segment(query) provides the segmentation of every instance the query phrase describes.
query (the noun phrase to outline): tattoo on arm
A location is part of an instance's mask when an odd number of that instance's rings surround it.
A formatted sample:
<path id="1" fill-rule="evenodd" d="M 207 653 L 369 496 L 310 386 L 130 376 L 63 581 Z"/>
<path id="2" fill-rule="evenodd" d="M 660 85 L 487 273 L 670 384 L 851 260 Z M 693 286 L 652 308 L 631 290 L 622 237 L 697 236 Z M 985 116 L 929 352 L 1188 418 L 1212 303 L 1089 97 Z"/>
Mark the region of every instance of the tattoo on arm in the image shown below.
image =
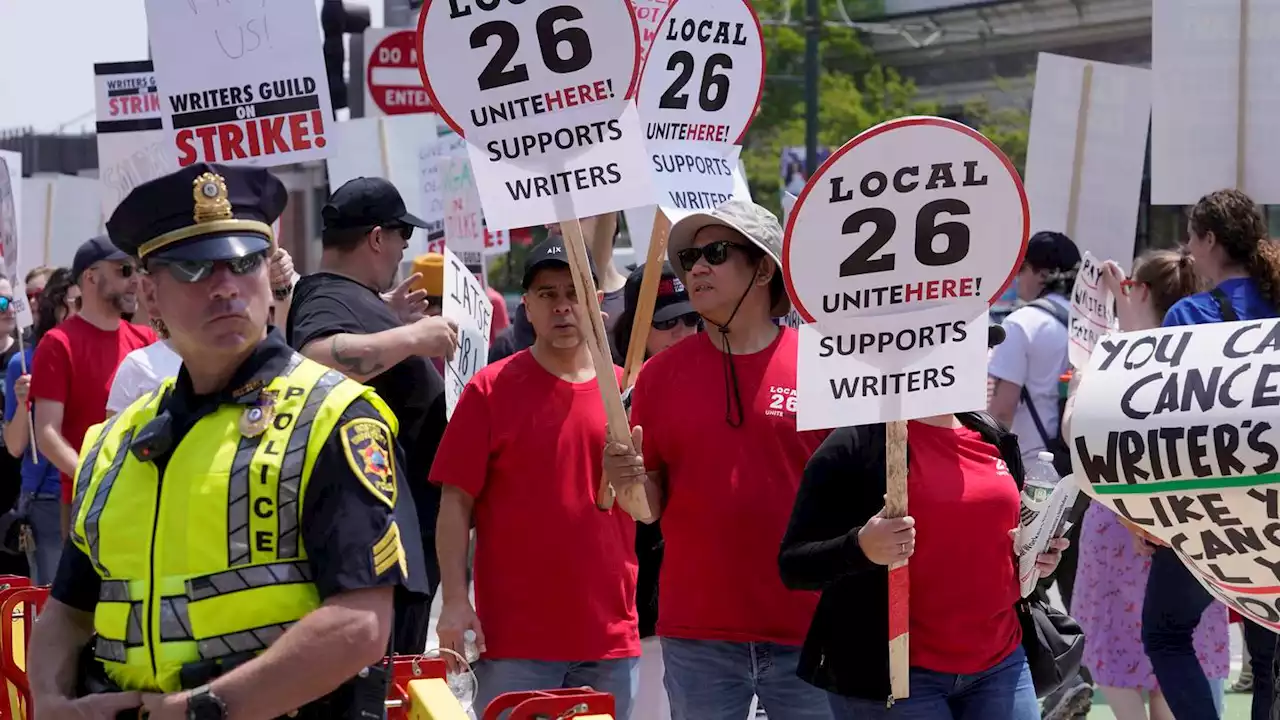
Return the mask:
<path id="1" fill-rule="evenodd" d="M 376 357 L 366 357 L 357 349 L 353 348 L 343 335 L 337 335 L 332 338 L 331 345 L 331 356 L 336 365 L 349 374 L 360 376 L 368 376 L 376 374 L 385 369 L 384 364 Z"/>

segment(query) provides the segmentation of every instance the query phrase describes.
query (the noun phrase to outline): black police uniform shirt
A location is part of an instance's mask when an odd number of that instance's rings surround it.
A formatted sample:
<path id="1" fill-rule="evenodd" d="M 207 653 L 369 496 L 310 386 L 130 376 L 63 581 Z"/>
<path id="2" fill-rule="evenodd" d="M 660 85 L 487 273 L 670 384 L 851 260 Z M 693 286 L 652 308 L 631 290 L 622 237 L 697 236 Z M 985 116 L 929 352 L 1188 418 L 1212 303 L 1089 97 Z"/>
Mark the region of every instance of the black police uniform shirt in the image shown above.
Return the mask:
<path id="1" fill-rule="evenodd" d="M 397 492 L 394 511 L 359 479 L 346 456 L 342 434 L 335 430 L 317 456 L 303 500 L 301 534 L 321 600 L 346 592 L 378 587 L 398 587 L 421 596 L 428 596 L 424 554 L 419 538 L 418 522 L 413 503 L 407 500 L 402 448 L 395 446 Z M 174 448 L 199 420 L 226 404 L 251 404 L 257 393 L 238 398 L 230 394 L 237 388 L 250 387 L 257 381 L 267 382 L 282 373 L 293 354 L 279 331 L 273 329 L 235 374 L 223 392 L 208 396 L 195 396 L 185 369 L 180 372 L 175 386 L 162 407 L 173 416 Z M 55 599 L 81 611 L 92 612 L 98 601 L 101 580 L 88 557 L 71 542 L 66 543 L 51 593 Z M 397 522 L 406 557 L 407 575 L 395 564 L 379 573 L 373 558 L 374 547 L 385 537 L 392 521 Z M 382 419 L 367 400 L 358 399 L 347 408 L 335 428 L 359 418 Z M 165 477 L 165 482 L 181 482 L 183 478 Z M 156 461 L 163 472 L 164 458 Z"/>
<path id="2" fill-rule="evenodd" d="M 423 541 L 428 553 L 428 572 L 436 579 L 434 533 L 440 498 L 440 489 L 426 481 L 447 421 L 444 380 L 427 358 L 411 356 L 366 382 L 393 410 L 400 422 L 398 437 L 406 455 L 405 476 L 415 501 L 424 534 Z M 299 351 L 310 343 L 339 334 L 374 334 L 399 327 L 403 324 L 376 291 L 350 278 L 334 273 L 320 272 L 302 278 L 295 288 L 287 326 L 287 339 Z"/>

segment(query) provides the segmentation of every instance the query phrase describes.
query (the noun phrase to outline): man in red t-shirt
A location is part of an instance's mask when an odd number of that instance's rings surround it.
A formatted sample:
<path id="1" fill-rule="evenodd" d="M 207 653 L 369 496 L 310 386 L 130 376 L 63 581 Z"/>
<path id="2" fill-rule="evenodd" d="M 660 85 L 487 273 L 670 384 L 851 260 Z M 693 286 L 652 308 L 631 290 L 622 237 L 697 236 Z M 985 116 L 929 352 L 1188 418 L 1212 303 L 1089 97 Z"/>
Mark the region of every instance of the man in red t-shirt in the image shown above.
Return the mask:
<path id="1" fill-rule="evenodd" d="M 617 704 L 616 718 L 628 718 L 638 682 L 639 641 L 635 599 L 637 568 L 634 521 L 616 505 L 608 512 L 598 511 L 593 498 L 600 481 L 606 422 L 598 382 L 618 383 L 621 369 L 615 367 L 615 377 L 598 378 L 580 329 L 585 309 L 578 301 L 562 240 L 550 239 L 532 251 L 524 275 L 524 304 L 537 335 L 533 346 L 480 370 L 464 389 L 441 442 L 429 478 L 443 487 L 436 537 L 440 566 L 443 607 L 437 627 L 441 646 L 465 654 L 467 631 L 473 631 L 484 660 L 476 669 L 479 692 L 475 706 L 480 712 L 497 696 L 506 692 L 587 686 L 613 694 Z M 467 550 L 473 520 L 477 538 L 474 562 L 475 608 L 467 597 Z"/>
<path id="2" fill-rule="evenodd" d="M 157 339 L 153 329 L 123 321 L 122 315 L 137 312 L 137 279 L 135 266 L 127 255 L 114 246 L 105 235 L 86 241 L 75 252 L 71 274 L 81 291 L 81 311 L 45 333 L 33 356 L 30 396 L 34 402 L 36 436 L 40 450 L 62 473 L 61 493 L 64 507 L 64 538 L 67 530 L 66 519 L 73 492 L 71 477 L 75 471 L 81 444 L 87 429 L 105 420 L 108 395 L 116 371 L 123 358 L 134 350 L 154 343 Z"/>
<path id="3" fill-rule="evenodd" d="M 831 717 L 825 694 L 796 677 L 801 647 L 819 596 L 815 593 L 789 591 L 781 584 L 776 558 L 805 465 L 828 432 L 796 431 L 797 332 L 774 325 L 772 318 L 786 315 L 790 307 L 780 272 L 781 229 L 775 216 L 754 203 L 732 199 L 709 213 L 694 214 L 671 227 L 668 255 L 688 290 L 693 308 L 705 319 L 708 331 L 683 340 L 647 362 L 631 394 L 634 445 L 642 447 L 642 457 L 610 444 L 604 469 L 617 489 L 644 482 L 653 517 L 660 517 L 666 548 L 661 569 L 657 633 L 661 639 L 673 720 L 738 720 L 746 715 L 753 695 L 757 695 L 771 720 L 825 720 Z"/>

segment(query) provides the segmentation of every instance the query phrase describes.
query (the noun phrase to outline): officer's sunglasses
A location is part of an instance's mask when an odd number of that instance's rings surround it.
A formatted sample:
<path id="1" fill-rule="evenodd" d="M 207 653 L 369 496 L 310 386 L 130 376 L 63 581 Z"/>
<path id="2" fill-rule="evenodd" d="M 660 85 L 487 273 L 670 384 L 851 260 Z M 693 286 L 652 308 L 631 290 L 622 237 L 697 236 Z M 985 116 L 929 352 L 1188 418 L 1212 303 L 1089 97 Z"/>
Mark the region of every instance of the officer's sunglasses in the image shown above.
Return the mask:
<path id="1" fill-rule="evenodd" d="M 709 265 L 716 266 L 723 264 L 728 258 L 730 250 L 737 250 L 746 253 L 750 253 L 750 249 L 746 246 L 726 240 L 718 240 L 701 247 L 692 247 L 681 250 L 677 253 L 677 259 L 685 272 L 692 271 L 699 259 L 705 259 Z"/>
<path id="2" fill-rule="evenodd" d="M 668 331 L 674 329 L 677 325 L 682 324 L 688 328 L 700 328 L 702 323 L 702 318 L 696 313 L 687 313 L 687 314 L 666 320 L 660 321 L 654 321 L 651 323 L 653 328 L 660 331 Z"/>
<path id="3" fill-rule="evenodd" d="M 225 264 L 234 275 L 244 275 L 254 272 L 264 263 L 266 255 L 263 251 L 237 258 L 225 260 L 182 261 L 152 260 L 148 262 L 148 273 L 153 274 L 162 268 L 178 281 L 187 284 L 197 283 L 210 277 L 218 264 Z"/>

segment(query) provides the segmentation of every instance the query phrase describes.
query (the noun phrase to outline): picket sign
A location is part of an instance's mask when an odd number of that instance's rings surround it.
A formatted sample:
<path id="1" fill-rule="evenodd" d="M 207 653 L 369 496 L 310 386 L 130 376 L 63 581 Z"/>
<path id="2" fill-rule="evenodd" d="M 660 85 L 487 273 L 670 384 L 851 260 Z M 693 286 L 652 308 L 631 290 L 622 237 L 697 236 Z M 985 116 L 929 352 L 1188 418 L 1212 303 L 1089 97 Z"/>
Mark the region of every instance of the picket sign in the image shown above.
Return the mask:
<path id="1" fill-rule="evenodd" d="M 21 153 L 2 151 L 0 155 L 0 257 L 3 261 L 3 273 L 10 281 L 12 289 L 10 302 L 17 316 L 18 324 L 17 340 L 19 361 L 23 375 L 29 374 L 23 346 L 23 329 L 32 325 L 33 319 L 26 293 L 22 289 L 19 267 L 20 227 L 18 214 L 21 206 L 18 195 L 21 187 Z M 38 451 L 34 430 L 34 424 L 29 408 L 23 408 L 24 412 L 28 413 L 29 437 L 32 460 L 36 461 Z"/>
<path id="2" fill-rule="evenodd" d="M 1078 387 L 1070 430 L 1075 482 L 1096 501 L 1166 543 L 1211 594 L 1241 614 L 1275 632 L 1280 632 L 1280 427 L 1274 420 L 1280 401 L 1280 369 L 1272 362 L 1280 345 L 1280 318 L 1115 333 L 1099 340 Z"/>
<path id="3" fill-rule="evenodd" d="M 1072 367 L 1081 368 L 1086 367 L 1099 338 L 1117 330 L 1115 300 L 1102 282 L 1103 265 L 1090 252 L 1086 251 L 1073 286 L 1069 319 L 1069 361 Z"/>
<path id="4" fill-rule="evenodd" d="M 829 157 L 807 183 L 790 212 L 783 245 L 783 274 L 794 308 L 806 322 L 799 330 L 797 429 L 804 430 L 886 422 L 886 517 L 901 517 L 907 513 L 907 420 L 976 409 L 985 406 L 987 308 L 1001 295 L 1020 266 L 1029 234 L 1029 215 L 1024 187 L 1012 164 L 996 146 L 972 128 L 940 117 L 909 117 L 883 123 L 855 137 Z M 889 568 L 889 638 L 891 701 L 909 697 L 909 579 L 905 561 Z"/>
<path id="5" fill-rule="evenodd" d="M 149 39 L 161 98 L 160 109 L 168 142 L 180 168 L 200 162 L 270 166 L 325 159 L 333 152 L 330 132 L 334 121 L 315 5 L 311 0 L 273 0 L 269 3 L 205 3 L 146 0 Z"/>
<path id="6" fill-rule="evenodd" d="M 108 218 L 119 204 L 136 186 L 178 169 L 177 162 L 166 141 L 161 110 L 161 101 L 151 60 L 139 61 L 95 64 L 96 114 L 96 137 L 103 218 Z"/>
<path id="7" fill-rule="evenodd" d="M 478 371 L 487 365 L 493 307 L 479 281 L 469 267 L 447 246 L 443 253 L 445 258 L 442 306 L 441 316 L 454 320 L 458 326 L 458 346 L 453 358 L 446 361 L 446 413 L 451 417 L 465 386 Z"/>
<path id="8" fill-rule="evenodd" d="M 695 212 L 711 210 L 733 197 L 751 198 L 740 162 L 742 140 L 757 112 L 763 90 L 765 52 L 759 18 L 749 0 L 673 0 L 659 22 L 639 82 L 638 105 L 658 195 L 639 296 L 625 366 L 624 387 L 631 387 L 642 365 L 672 224 Z"/>
<path id="9" fill-rule="evenodd" d="M 614 372 L 579 218 L 617 212 L 635 204 L 632 198 L 653 196 L 653 181 L 646 165 L 642 129 L 633 98 L 641 57 L 637 24 L 629 0 L 596 0 L 578 5 L 492 4 L 427 0 L 418 19 L 419 67 L 425 89 L 441 119 L 465 139 L 483 211 L 491 231 L 560 222 L 578 297 L 584 303 L 582 334 L 592 356 L 607 417 L 609 440 L 631 447 L 630 429 L 617 384 L 606 381 Z M 647 501 L 630 492 L 618 499 L 621 506 L 639 520 L 652 520 Z M 597 507 L 611 508 L 613 494 L 596 495 Z"/>

